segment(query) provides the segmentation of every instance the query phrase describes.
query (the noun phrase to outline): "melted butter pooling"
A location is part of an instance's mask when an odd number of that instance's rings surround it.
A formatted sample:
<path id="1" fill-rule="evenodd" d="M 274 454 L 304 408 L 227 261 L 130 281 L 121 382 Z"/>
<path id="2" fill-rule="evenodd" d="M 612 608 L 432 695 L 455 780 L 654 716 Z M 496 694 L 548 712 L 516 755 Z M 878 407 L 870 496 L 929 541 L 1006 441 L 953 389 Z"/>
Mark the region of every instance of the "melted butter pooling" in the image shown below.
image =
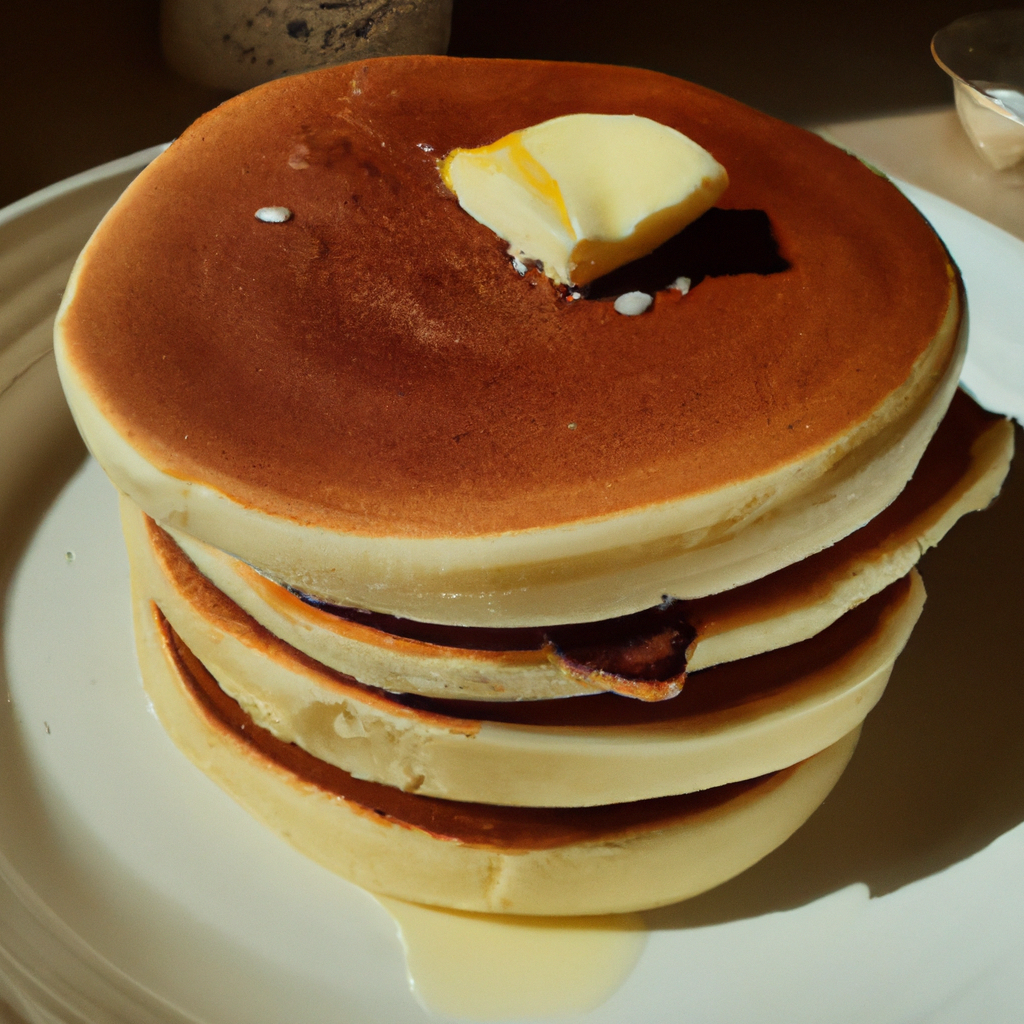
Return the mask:
<path id="1" fill-rule="evenodd" d="M 558 918 L 487 915 L 437 909 L 380 896 L 374 896 L 397 923 L 406 954 L 407 969 L 414 992 L 428 1010 L 462 1019 L 485 1020 L 561 1016 L 583 1013 L 600 1005 L 618 989 L 637 964 L 646 942 L 646 931 L 640 914 Z"/>

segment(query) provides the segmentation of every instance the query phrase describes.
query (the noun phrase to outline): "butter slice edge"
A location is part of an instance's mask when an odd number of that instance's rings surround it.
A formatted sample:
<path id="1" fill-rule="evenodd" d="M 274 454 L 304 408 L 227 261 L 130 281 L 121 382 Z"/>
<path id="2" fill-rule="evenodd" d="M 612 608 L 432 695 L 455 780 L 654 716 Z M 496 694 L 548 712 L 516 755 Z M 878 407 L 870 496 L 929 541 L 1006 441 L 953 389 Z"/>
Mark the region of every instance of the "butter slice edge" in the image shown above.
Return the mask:
<path id="1" fill-rule="evenodd" d="M 728 185 L 727 172 L 707 151 L 681 133 L 652 120 L 634 115 L 573 114 L 560 117 L 513 133 L 479 149 L 454 149 L 440 164 L 441 176 L 464 210 L 509 243 L 509 253 L 523 260 L 541 263 L 546 274 L 559 284 L 584 284 L 653 250 L 711 207 Z"/>

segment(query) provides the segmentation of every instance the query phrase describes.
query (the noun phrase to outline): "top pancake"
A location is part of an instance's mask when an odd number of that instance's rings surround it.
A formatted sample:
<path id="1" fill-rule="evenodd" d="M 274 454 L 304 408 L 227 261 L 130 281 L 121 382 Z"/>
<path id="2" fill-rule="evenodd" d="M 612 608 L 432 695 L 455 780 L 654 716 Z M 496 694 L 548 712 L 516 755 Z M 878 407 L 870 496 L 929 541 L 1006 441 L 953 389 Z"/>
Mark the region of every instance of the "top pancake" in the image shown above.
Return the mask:
<path id="1" fill-rule="evenodd" d="M 165 480 L 202 485 L 240 508 L 296 525 L 363 539 L 429 540 L 505 536 L 633 515 L 765 477 L 826 453 L 819 475 L 849 452 L 851 435 L 874 416 L 876 432 L 903 415 L 909 425 L 954 360 L 956 290 L 947 255 L 928 225 L 888 181 L 821 139 L 690 83 L 647 71 L 591 65 L 408 57 L 358 63 L 274 82 L 229 101 L 198 121 L 140 176 L 101 225 L 81 259 L 57 329 L 62 375 L 86 438 L 108 470 L 157 519 L 189 531 L 188 510 L 172 514 L 130 467 L 119 475 L 90 419 L 103 422 Z M 566 301 L 542 274 L 515 274 L 501 240 L 462 211 L 441 181 L 435 162 L 453 147 L 475 147 L 549 117 L 578 112 L 644 115 L 688 134 L 728 168 L 731 184 L 719 207 L 764 210 L 789 270 L 707 278 L 684 297 L 664 291 L 644 316 L 622 317 L 605 301 Z M 292 576 L 326 597 L 440 621 L 445 615 L 331 587 L 299 565 Z M 245 529 L 228 536 L 203 537 L 279 574 L 307 557 L 245 550 Z M 273 204 L 294 211 L 286 224 L 262 224 L 254 211 Z"/>
<path id="2" fill-rule="evenodd" d="M 75 303 L 64 323 L 71 351 L 103 409 L 148 457 L 176 476 L 205 481 L 258 508 L 334 528 L 379 534 L 491 533 L 576 521 L 723 486 L 793 460 L 865 418 L 906 376 L 938 331 L 948 300 L 945 253 L 924 221 L 885 180 L 818 139 L 696 86 L 649 72 L 562 64 L 450 61 L 423 58 L 352 65 L 271 84 L 225 104 L 196 123 L 141 178 L 99 233 L 79 277 Z M 545 278 L 520 279 L 511 269 L 501 241 L 462 211 L 440 181 L 435 160 L 456 146 L 479 146 L 532 123 L 579 111 L 641 114 L 689 134 L 729 169 L 731 184 L 720 207 L 765 209 L 790 270 L 776 275 L 708 278 L 683 301 L 660 301 L 652 315 L 618 316 L 607 302 L 563 302 Z M 262 224 L 253 212 L 266 205 L 287 205 L 295 214 L 286 226 Z"/>

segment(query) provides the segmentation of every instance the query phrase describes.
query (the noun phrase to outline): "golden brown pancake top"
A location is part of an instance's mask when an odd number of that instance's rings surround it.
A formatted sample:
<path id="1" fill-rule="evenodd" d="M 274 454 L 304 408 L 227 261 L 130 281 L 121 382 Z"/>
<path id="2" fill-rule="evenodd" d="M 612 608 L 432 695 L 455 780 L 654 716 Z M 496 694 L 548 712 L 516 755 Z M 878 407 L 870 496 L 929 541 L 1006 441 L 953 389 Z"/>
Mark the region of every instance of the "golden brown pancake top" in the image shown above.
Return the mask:
<path id="1" fill-rule="evenodd" d="M 64 327 L 68 354 L 106 418 L 151 462 L 174 476 L 211 485 L 245 505 L 314 525 L 375 535 L 471 535 L 556 525 L 649 506 L 750 478 L 799 459 L 846 433 L 900 385 L 938 331 L 948 300 L 947 255 L 927 224 L 889 182 L 823 140 L 700 87 L 652 72 L 605 66 L 414 57 L 369 61 L 278 81 L 237 97 L 199 120 L 144 172 L 100 228 L 89 250 Z M 480 146 L 518 128 L 571 112 L 637 113 L 681 130 L 727 167 L 732 182 L 719 207 L 766 210 L 787 271 L 706 278 L 685 297 L 663 292 L 644 316 L 622 317 L 608 301 L 566 301 L 540 273 L 516 274 L 499 239 L 464 212 L 440 181 L 435 161 L 452 148 Z M 253 214 L 264 206 L 286 206 L 294 216 L 285 224 L 262 224 Z"/>

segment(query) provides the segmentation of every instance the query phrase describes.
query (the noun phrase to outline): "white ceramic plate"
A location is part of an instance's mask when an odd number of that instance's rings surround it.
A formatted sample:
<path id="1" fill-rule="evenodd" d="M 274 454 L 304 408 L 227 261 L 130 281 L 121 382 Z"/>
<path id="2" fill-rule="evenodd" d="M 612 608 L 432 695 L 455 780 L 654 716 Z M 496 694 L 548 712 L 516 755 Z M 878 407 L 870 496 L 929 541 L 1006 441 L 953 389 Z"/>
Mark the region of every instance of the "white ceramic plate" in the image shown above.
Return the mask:
<path id="1" fill-rule="evenodd" d="M 239 1024 L 394 1024 L 431 1019 L 410 994 L 395 926 L 372 898 L 307 861 L 248 817 L 175 750 L 154 718 L 139 683 L 131 641 L 126 569 L 112 488 L 85 455 L 62 401 L 49 348 L 50 323 L 72 260 L 98 218 L 151 152 L 81 175 L 0 211 L 0 582 L 4 599 L 3 664 L 7 701 L 0 706 L 0 992 L 30 1021 Z M 931 601 L 880 707 L 870 716 L 855 760 L 824 807 L 789 843 L 741 877 L 696 900 L 646 915 L 651 935 L 638 968 L 612 998 L 582 1019 L 592 1023 L 794 1024 L 1017 1021 L 1024 995 L 1024 711 L 1022 616 L 1024 486 L 1018 473 L 992 511 L 965 521 L 923 565 Z M 964 272 L 971 298 L 973 352 L 964 376 L 976 394 L 1021 417 L 1023 408 L 1024 244 L 929 194 L 907 189 L 947 241 Z"/>

